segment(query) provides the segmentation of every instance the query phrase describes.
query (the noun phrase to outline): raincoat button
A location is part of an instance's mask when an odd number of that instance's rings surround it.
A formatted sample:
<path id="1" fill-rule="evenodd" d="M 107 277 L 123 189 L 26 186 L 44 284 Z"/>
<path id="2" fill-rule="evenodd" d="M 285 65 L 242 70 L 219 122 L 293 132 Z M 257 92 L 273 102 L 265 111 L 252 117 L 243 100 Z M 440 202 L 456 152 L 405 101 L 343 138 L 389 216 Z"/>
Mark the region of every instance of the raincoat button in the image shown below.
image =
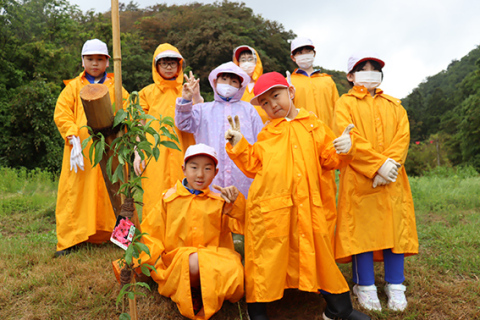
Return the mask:
<path id="1" fill-rule="evenodd" d="M 311 128 L 312 127 L 315 125 L 311 124 Z"/>

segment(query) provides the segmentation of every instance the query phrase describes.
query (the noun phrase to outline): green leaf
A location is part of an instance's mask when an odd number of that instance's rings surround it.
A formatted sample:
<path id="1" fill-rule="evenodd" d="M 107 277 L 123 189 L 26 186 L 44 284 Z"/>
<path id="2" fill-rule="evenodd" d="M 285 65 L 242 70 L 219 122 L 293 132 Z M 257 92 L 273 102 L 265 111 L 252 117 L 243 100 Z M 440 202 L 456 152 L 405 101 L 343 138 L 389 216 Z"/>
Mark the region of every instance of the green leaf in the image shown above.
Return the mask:
<path id="1" fill-rule="evenodd" d="M 131 316 L 127 313 L 122 313 L 119 318 L 119 320 L 131 320 Z"/>
<path id="2" fill-rule="evenodd" d="M 171 141 L 161 141 L 160 144 L 163 145 L 168 148 L 173 149 L 180 151 L 181 151 L 177 145 L 177 144 Z"/>
<path id="3" fill-rule="evenodd" d="M 135 297 L 135 293 L 133 292 L 128 292 L 128 294 L 127 295 L 130 300 L 133 300 Z"/>
<path id="4" fill-rule="evenodd" d="M 134 244 L 140 252 L 144 252 L 150 256 L 149 248 L 144 244 L 141 242 L 135 242 Z"/>
<path id="5" fill-rule="evenodd" d="M 134 251 L 133 246 L 130 245 L 127 249 L 125 254 L 125 258 L 126 262 L 128 265 L 132 265 L 133 259 L 133 255 Z"/>
<path id="6" fill-rule="evenodd" d="M 123 121 L 126 117 L 126 113 L 123 109 L 119 109 L 121 110 L 118 110 L 115 116 L 113 126 L 114 127 L 116 126 Z"/>
<path id="7" fill-rule="evenodd" d="M 154 157 L 157 162 L 160 155 L 160 151 L 159 148 L 155 148 L 151 151 L 153 151 L 153 157 Z"/>
<path id="8" fill-rule="evenodd" d="M 151 272 L 150 274 L 150 271 L 146 266 L 142 265 L 141 268 L 142 273 L 147 276 L 150 276 Z"/>

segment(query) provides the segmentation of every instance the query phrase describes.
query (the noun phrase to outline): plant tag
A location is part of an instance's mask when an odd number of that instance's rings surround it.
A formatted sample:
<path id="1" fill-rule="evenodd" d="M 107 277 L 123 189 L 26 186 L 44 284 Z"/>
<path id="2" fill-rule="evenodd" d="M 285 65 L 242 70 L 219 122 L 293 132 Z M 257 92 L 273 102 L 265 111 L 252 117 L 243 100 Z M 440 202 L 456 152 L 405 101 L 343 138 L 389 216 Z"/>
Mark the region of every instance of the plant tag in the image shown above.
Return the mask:
<path id="1" fill-rule="evenodd" d="M 115 226 L 110 239 L 113 243 L 117 245 L 123 249 L 126 250 L 131 243 L 135 233 L 135 227 L 128 217 L 118 216 Z"/>

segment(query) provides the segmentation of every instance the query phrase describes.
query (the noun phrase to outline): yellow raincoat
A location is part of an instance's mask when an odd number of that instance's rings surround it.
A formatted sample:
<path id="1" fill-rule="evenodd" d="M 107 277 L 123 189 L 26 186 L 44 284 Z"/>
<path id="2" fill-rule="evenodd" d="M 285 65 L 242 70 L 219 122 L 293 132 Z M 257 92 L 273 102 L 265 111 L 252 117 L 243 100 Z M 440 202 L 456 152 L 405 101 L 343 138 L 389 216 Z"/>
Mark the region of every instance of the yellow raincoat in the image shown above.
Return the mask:
<path id="1" fill-rule="evenodd" d="M 251 77 L 254 83 L 256 83 L 257 79 L 263 74 L 263 66 L 260 57 L 255 49 L 250 47 L 255 53 L 256 60 L 256 64 L 252 77 Z M 255 86 L 251 86 L 247 85 L 241 100 L 250 103 L 251 99 L 255 96 L 253 91 Z M 257 110 L 262 120 L 264 124 L 269 118 L 265 111 L 260 107 L 262 106 L 254 105 L 254 108 Z M 239 66 L 239 62 L 234 55 L 233 58 L 233 62 L 238 66 Z"/>
<path id="2" fill-rule="evenodd" d="M 335 262 L 332 241 L 335 222 L 335 191 L 330 188 L 329 180 L 324 178 L 323 172 L 344 166 L 353 158 L 354 148 L 346 155 L 337 155 L 332 142 L 335 138 L 332 131 L 312 114 L 302 108 L 294 120 L 288 121 L 283 118 L 271 120 L 258 135 L 257 141 L 252 147 L 244 138 L 234 147 L 227 143 L 226 148 L 229 155 L 238 167 L 249 177 L 254 178 L 250 188 L 247 202 L 245 224 L 245 261 L 246 299 L 248 303 L 257 302 L 268 302 L 281 299 L 285 288 L 297 288 L 303 291 L 316 292 L 320 289 L 336 294 L 349 291 L 349 287 Z"/>
<path id="3" fill-rule="evenodd" d="M 179 146 L 182 151 L 175 150 L 160 146 L 160 155 L 158 161 L 152 159 L 142 176 L 147 178 L 142 180 L 142 187 L 144 191 L 142 217 L 145 218 L 148 213 L 158 201 L 160 196 L 163 191 L 173 186 L 177 180 L 183 178 L 183 173 L 182 168 L 184 152 L 190 145 L 195 144 L 193 135 L 176 129 L 176 132 L 180 142 Z M 176 98 L 181 97 L 183 81 L 183 59 L 180 63 L 178 70 L 178 75 L 175 80 L 166 80 L 158 73 L 155 63 L 155 57 L 160 53 L 168 50 L 179 52 L 177 48 L 165 42 L 157 47 L 152 59 L 152 75 L 154 82 L 141 90 L 139 93 L 140 99 L 140 104 L 146 113 L 159 119 L 161 114 L 164 117 L 175 117 L 175 104 Z M 155 130 L 159 131 L 159 123 L 155 122 L 152 126 Z M 154 139 L 149 136 L 149 141 L 154 144 Z"/>
<path id="4" fill-rule="evenodd" d="M 330 75 L 324 73 L 316 72 L 312 73 L 310 77 L 298 72 L 300 69 L 296 69 L 291 75 L 291 81 L 295 88 L 295 96 L 293 102 L 297 108 L 303 108 L 316 114 L 320 120 L 321 120 L 332 129 L 332 123 L 335 107 L 335 103 L 339 97 L 338 91 L 335 84 Z"/>
<path id="5" fill-rule="evenodd" d="M 92 167 L 88 158 L 84 158 L 84 171 L 78 169 L 77 173 L 70 171 L 70 157 L 72 147 L 66 137 L 72 135 L 79 136 L 81 141 L 85 140 L 89 135 L 87 129 L 82 127 L 87 125 L 87 121 L 79 94 L 80 90 L 89 83 L 85 76 L 84 71 L 78 77 L 69 81 L 63 81 L 67 84 L 58 98 L 54 113 L 54 120 L 60 133 L 65 141 L 61 174 L 58 188 L 56 210 L 57 251 L 63 250 L 85 241 L 96 243 L 108 241 L 115 224 L 115 217 L 102 174 L 100 166 Z M 108 86 L 111 102 L 115 102 L 113 74 L 108 74 L 104 84 Z M 128 99 L 128 92 L 124 88 L 122 95 L 124 99 Z M 90 141 L 86 150 L 92 145 Z M 88 157 L 88 151 L 83 153 Z"/>
<path id="6" fill-rule="evenodd" d="M 399 100 L 384 94 L 379 88 L 373 98 L 365 88 L 356 86 L 338 100 L 336 105 L 335 122 L 336 133 L 342 132 L 348 124 L 353 123 L 356 127 L 351 131 L 355 134 L 357 151 L 354 159 L 349 166 L 341 170 L 338 209 L 335 256 L 338 262 L 351 262 L 351 255 L 374 251 L 374 261 L 383 261 L 383 249 L 391 248 L 394 253 L 402 253 L 407 256 L 418 253 L 418 242 L 413 202 L 410 187 L 404 165 L 408 150 L 410 137 L 408 117 Z M 402 164 L 396 182 L 384 186 L 372 187 L 374 175 L 389 157 Z"/>
<path id="7" fill-rule="evenodd" d="M 211 192 L 207 187 L 202 194 L 196 196 L 192 194 L 178 181 L 175 186 L 164 193 L 162 200 L 158 202 L 151 214 L 141 224 L 142 231 L 150 234 L 143 237 L 143 241 L 149 248 L 151 255 L 150 260 L 144 262 L 155 265 L 157 272 L 152 272 L 152 277 L 158 284 L 158 290 L 161 295 L 169 297 L 176 303 L 181 314 L 191 319 L 208 319 L 221 308 L 224 300 L 235 302 L 242 298 L 244 294 L 244 273 L 240 255 L 235 252 L 231 233 L 235 228 L 239 220 L 243 223 L 245 206 L 245 198 L 240 193 L 230 214 L 235 220 L 223 213 L 224 200 L 217 193 Z M 201 288 L 205 317 L 195 316 L 193 310 L 190 283 L 189 268 L 189 255 L 198 252 Z"/>

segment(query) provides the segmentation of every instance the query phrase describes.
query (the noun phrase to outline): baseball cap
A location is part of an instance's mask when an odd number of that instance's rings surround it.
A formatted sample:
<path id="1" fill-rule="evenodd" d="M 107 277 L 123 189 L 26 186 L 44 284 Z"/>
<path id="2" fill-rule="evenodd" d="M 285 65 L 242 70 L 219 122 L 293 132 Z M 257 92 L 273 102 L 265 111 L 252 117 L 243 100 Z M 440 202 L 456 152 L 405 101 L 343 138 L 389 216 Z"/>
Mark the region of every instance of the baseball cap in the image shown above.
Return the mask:
<path id="1" fill-rule="evenodd" d="M 250 52 L 255 58 L 255 50 L 249 46 L 245 45 L 241 45 L 243 46 L 238 46 L 238 47 L 234 49 L 233 55 L 236 60 L 238 61 L 239 59 L 239 57 L 242 52 L 246 51 Z"/>
<path id="2" fill-rule="evenodd" d="M 372 60 L 376 61 L 380 64 L 382 68 L 384 67 L 385 63 L 384 61 L 380 59 L 378 54 L 374 52 L 369 52 L 363 51 L 365 52 L 358 52 L 352 55 L 348 60 L 347 73 L 350 73 L 358 64 L 368 60 Z"/>
<path id="3" fill-rule="evenodd" d="M 155 58 L 155 64 L 157 64 L 158 60 L 162 58 L 175 58 L 183 60 L 183 58 L 180 53 L 176 52 L 172 50 L 166 50 L 164 51 L 159 53 Z"/>
<path id="4" fill-rule="evenodd" d="M 203 155 L 208 156 L 214 160 L 215 165 L 218 165 L 218 161 L 217 154 L 214 148 L 202 143 L 192 145 L 188 147 L 185 153 L 184 159 L 184 163 L 186 163 L 191 157 L 199 155 Z"/>
<path id="5" fill-rule="evenodd" d="M 93 39 L 91 40 L 87 40 L 84 44 L 82 50 L 82 57 L 85 55 L 93 55 L 98 54 L 108 56 L 108 58 L 111 58 L 109 54 L 108 53 L 108 49 L 106 44 L 102 41 L 98 39 Z"/>
<path id="6" fill-rule="evenodd" d="M 296 37 L 291 43 L 291 54 L 293 54 L 293 51 L 301 47 L 308 46 L 313 48 L 314 49 L 315 47 L 312 42 L 311 39 L 304 37 Z"/>
<path id="7" fill-rule="evenodd" d="M 272 88 L 277 87 L 281 87 L 288 88 L 289 84 L 283 75 L 277 72 L 269 72 L 271 73 L 266 73 L 260 76 L 257 81 L 254 87 L 254 94 L 255 96 L 251 99 L 250 103 L 253 105 L 259 105 L 257 98 Z"/>

